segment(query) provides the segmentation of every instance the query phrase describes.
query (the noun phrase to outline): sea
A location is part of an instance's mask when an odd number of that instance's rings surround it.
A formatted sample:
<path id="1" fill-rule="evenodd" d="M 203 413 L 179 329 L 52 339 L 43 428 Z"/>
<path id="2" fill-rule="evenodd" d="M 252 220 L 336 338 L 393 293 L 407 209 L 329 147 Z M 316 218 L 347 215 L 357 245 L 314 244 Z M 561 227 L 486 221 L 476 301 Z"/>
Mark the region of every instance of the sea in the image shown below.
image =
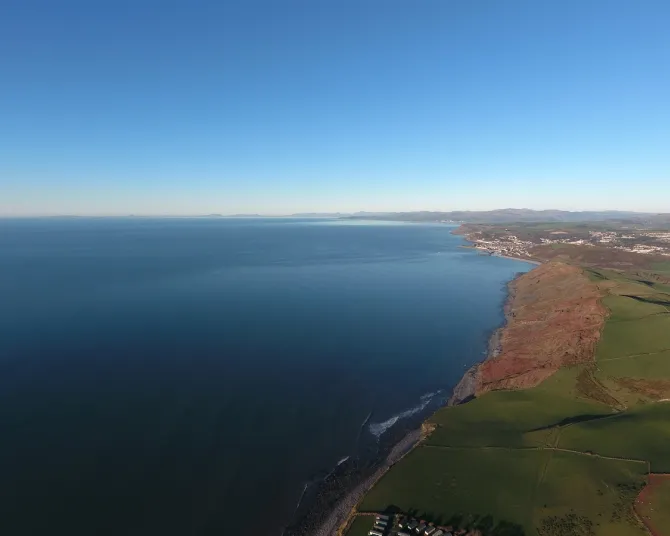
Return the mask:
<path id="1" fill-rule="evenodd" d="M 330 219 L 263 218 L 46 218 L 0 219 L 0 535 L 214 535 L 238 533 L 279 536 L 293 518 L 303 494 L 344 460 L 358 457 L 362 444 L 372 445 L 409 418 L 418 422 L 443 404 L 467 367 L 484 358 L 489 334 L 502 323 L 507 282 L 533 267 L 525 262 L 489 256 L 461 247 L 466 242 L 447 224 L 413 224 Z"/>

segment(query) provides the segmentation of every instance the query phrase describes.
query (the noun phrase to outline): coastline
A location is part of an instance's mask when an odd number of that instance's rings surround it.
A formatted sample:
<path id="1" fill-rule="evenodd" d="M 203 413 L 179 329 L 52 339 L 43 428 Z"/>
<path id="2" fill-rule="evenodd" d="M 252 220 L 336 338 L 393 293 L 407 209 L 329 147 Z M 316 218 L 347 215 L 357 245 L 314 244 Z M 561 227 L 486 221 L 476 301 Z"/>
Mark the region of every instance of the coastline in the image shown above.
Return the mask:
<path id="1" fill-rule="evenodd" d="M 490 255 L 490 256 L 520 261 L 536 265 L 538 266 L 542 264 L 542 262 L 525 258 L 503 255 Z"/>
<path id="2" fill-rule="evenodd" d="M 367 477 L 345 495 L 331 510 L 326 518 L 315 531 L 308 533 L 314 536 L 343 536 L 354 517 L 356 507 L 365 495 L 390 468 L 417 447 L 431 432 L 426 418 L 418 429 L 412 429 L 399 439 L 393 446 L 390 452 L 377 468 L 372 475 Z M 446 405 L 450 406 L 465 403 L 474 398 L 479 369 L 484 362 L 499 355 L 501 351 L 501 338 L 504 330 L 508 323 L 511 308 L 511 304 L 515 297 L 514 283 L 523 274 L 519 273 L 506 285 L 507 293 L 502 306 L 504 317 L 502 324 L 492 332 L 488 340 L 488 349 L 485 358 L 468 369 L 454 387 Z M 488 255 L 501 257 L 537 265 L 542 265 L 539 261 L 500 255 Z M 479 249 L 472 246 L 460 246 L 470 249 Z M 452 233 L 457 234 L 458 227 Z"/>
<path id="3" fill-rule="evenodd" d="M 353 516 L 355 508 L 365 495 L 388 470 L 416 447 L 422 439 L 422 429 L 417 429 L 406 434 L 401 440 L 397 442 L 381 465 L 373 474 L 358 485 L 344 497 L 330 513 L 322 525 L 314 532 L 314 536 L 329 536 L 337 534 L 344 534 Z"/>
<path id="4" fill-rule="evenodd" d="M 490 252 L 490 250 L 485 249 L 477 247 L 473 245 L 463 245 L 459 247 L 466 249 L 470 249 L 478 251 L 482 256 L 486 256 L 502 258 L 519 261 L 525 262 L 536 265 L 540 265 L 543 263 L 537 260 L 521 257 L 512 256 L 508 255 L 502 255 Z M 466 237 L 465 239 L 473 243 L 475 243 Z"/>
<path id="5" fill-rule="evenodd" d="M 328 536 L 336 533 L 341 526 L 346 523 L 353 509 L 368 491 L 389 468 L 411 450 L 421 437 L 423 420 L 427 417 L 425 413 L 416 419 L 411 419 L 396 427 L 391 428 L 377 443 L 368 445 L 368 451 L 364 449 L 356 455 L 337 465 L 319 481 L 309 484 L 309 490 L 304 492 L 292 522 L 280 533 L 284 536 Z M 445 403 L 443 398 L 440 407 Z"/>
<path id="6" fill-rule="evenodd" d="M 511 305 L 515 297 L 515 291 L 514 284 L 523 274 L 519 273 L 510 281 L 506 284 L 507 294 L 503 304 L 503 310 L 504 318 L 502 324 L 493 331 L 488 341 L 488 350 L 485 358 L 468 369 L 454 388 L 447 404 L 449 406 L 457 405 L 468 401 L 475 397 L 480 368 L 486 361 L 496 357 L 502 352 L 502 336 L 506 327 L 508 324 L 511 311 Z"/>

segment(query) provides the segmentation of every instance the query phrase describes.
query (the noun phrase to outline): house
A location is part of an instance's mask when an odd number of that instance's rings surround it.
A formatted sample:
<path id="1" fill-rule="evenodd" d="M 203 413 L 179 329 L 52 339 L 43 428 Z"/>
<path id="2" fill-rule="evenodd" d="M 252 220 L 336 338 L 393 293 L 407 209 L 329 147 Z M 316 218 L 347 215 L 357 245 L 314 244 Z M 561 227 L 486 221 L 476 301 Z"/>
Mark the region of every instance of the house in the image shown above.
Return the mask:
<path id="1" fill-rule="evenodd" d="M 387 515 L 378 514 L 376 517 L 377 520 L 382 520 L 388 522 L 389 518 Z"/>
<path id="2" fill-rule="evenodd" d="M 385 526 L 387 525 L 387 521 L 377 518 L 375 522 L 377 524 L 381 524 L 379 525 Z"/>
<path id="3" fill-rule="evenodd" d="M 373 530 L 380 532 L 382 532 L 386 531 L 387 526 L 382 526 L 375 524 L 373 528 Z"/>
<path id="4" fill-rule="evenodd" d="M 416 532 L 420 534 L 425 530 L 426 526 L 427 526 L 425 522 L 421 522 L 416 529 Z"/>
<path id="5" fill-rule="evenodd" d="M 424 534 L 427 536 L 431 536 L 432 533 L 436 531 L 436 528 L 432 526 L 429 526 L 425 529 Z"/>
<path id="6" fill-rule="evenodd" d="M 406 532 L 402 532 L 402 531 L 397 533 L 397 536 L 411 536 L 410 533 Z"/>
<path id="7" fill-rule="evenodd" d="M 373 529 L 369 531 L 368 535 L 371 536 L 383 536 L 383 532 L 378 531 L 380 530 L 375 530 Z"/>
<path id="8" fill-rule="evenodd" d="M 444 534 L 444 533 L 441 529 L 437 529 L 433 534 L 432 536 L 443 536 Z"/>
<path id="9" fill-rule="evenodd" d="M 411 531 L 413 531 L 419 524 L 416 520 L 412 520 L 407 526 L 407 528 Z"/>

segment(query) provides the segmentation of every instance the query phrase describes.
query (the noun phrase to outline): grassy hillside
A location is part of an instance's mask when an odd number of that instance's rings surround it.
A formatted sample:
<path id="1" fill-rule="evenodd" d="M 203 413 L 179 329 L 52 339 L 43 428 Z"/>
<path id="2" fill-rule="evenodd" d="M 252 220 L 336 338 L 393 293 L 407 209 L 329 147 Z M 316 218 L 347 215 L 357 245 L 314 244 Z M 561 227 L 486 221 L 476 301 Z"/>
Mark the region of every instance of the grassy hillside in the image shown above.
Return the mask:
<path id="1" fill-rule="evenodd" d="M 589 278 L 603 294 L 603 302 L 610 312 L 593 362 L 562 369 L 538 386 L 527 390 L 490 392 L 464 405 L 441 409 L 429 420 L 435 429 L 426 442 L 393 467 L 366 496 L 359 508 L 363 511 L 378 511 L 392 506 L 438 522 L 451 522 L 470 527 L 481 525 L 484 534 L 525 534 L 529 536 L 616 536 L 647 534 L 634 510 L 635 500 L 652 472 L 670 472 L 670 402 L 662 402 L 670 396 L 670 296 L 656 284 L 640 282 L 640 276 L 619 271 L 589 269 Z M 663 484 L 655 494 L 647 513 L 655 516 L 658 526 L 670 532 L 670 519 L 657 509 L 670 508 L 670 485 Z"/>
<path id="2" fill-rule="evenodd" d="M 560 423 L 602 415 L 611 414 L 613 408 L 595 401 L 577 398 L 571 388 L 575 385 L 577 369 L 564 369 L 536 388 L 514 391 L 497 391 L 486 393 L 481 397 L 466 404 L 440 409 L 429 421 L 437 426 L 427 441 L 428 445 L 467 446 L 475 447 L 488 446 L 507 446 L 511 447 L 534 446 L 545 443 L 545 437 L 552 427 Z M 542 434 L 527 435 L 533 431 L 545 432 Z"/>
<path id="3" fill-rule="evenodd" d="M 535 490 L 541 469 L 549 458 L 549 453 L 537 450 L 505 449 L 451 449 L 439 447 L 423 446 L 417 448 L 385 475 L 381 480 L 367 495 L 360 506 L 360 511 L 378 511 L 394 506 L 406 512 L 413 512 L 421 518 L 444 524 L 467 525 L 474 519 L 490 516 L 494 524 L 504 521 L 518 525 L 528 531 L 532 531 L 532 516 Z"/>
<path id="4" fill-rule="evenodd" d="M 557 451 L 552 452 L 535 494 L 533 507 L 534 517 L 533 525 L 542 536 L 562 536 L 566 534 L 589 534 L 613 536 L 646 535 L 643 527 L 636 519 L 631 508 L 632 503 L 645 483 L 646 466 L 645 462 L 629 462 L 597 458 L 581 454 Z"/>
<path id="5" fill-rule="evenodd" d="M 607 323 L 598 349 L 597 360 L 603 360 L 624 357 L 634 355 L 648 354 L 670 349 L 670 314 L 664 314 L 652 315 L 642 318 Z"/>
<path id="6" fill-rule="evenodd" d="M 640 406 L 607 418 L 578 423 L 566 428 L 560 436 L 559 447 L 584 452 L 592 452 L 607 456 L 644 460 L 650 462 L 652 472 L 670 472 L 670 456 L 667 449 L 670 444 L 670 403 L 660 403 Z"/>

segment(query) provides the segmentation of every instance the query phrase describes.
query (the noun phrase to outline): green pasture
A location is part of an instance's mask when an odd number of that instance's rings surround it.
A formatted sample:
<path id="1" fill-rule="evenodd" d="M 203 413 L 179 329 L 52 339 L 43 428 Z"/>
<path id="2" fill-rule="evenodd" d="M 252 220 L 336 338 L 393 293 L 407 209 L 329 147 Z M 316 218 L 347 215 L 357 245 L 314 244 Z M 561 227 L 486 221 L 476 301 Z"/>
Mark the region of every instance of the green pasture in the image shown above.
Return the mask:
<path id="1" fill-rule="evenodd" d="M 663 352 L 633 357 L 600 361 L 596 375 L 601 384 L 618 400 L 627 406 L 649 403 L 670 397 L 670 350 Z"/>
<path id="2" fill-rule="evenodd" d="M 655 379 L 670 379 L 670 349 L 662 352 L 625 358 L 599 361 L 597 365 L 599 378 L 601 377 Z"/>
<path id="3" fill-rule="evenodd" d="M 667 261 L 663 262 L 657 262 L 652 264 L 652 270 L 656 272 L 663 273 L 670 273 L 670 261 Z"/>
<path id="4" fill-rule="evenodd" d="M 670 298 L 667 302 L 667 307 L 664 300 L 658 297 L 638 296 L 610 295 L 603 298 L 603 304 L 611 311 L 607 322 L 613 322 L 640 319 L 651 315 L 662 314 L 667 314 L 670 303 Z"/>
<path id="5" fill-rule="evenodd" d="M 356 517 L 349 528 L 347 532 L 347 536 L 367 536 L 369 531 L 371 530 L 374 524 L 374 516 L 356 516 Z"/>
<path id="6" fill-rule="evenodd" d="M 469 525 L 475 519 L 486 517 L 494 524 L 504 523 L 523 527 L 528 535 L 535 534 L 532 523 L 533 497 L 541 467 L 547 462 L 549 451 L 517 449 L 454 449 L 442 447 L 420 446 L 393 467 L 368 493 L 359 507 L 360 511 L 378 511 L 393 507 L 437 523 Z"/>
<path id="7" fill-rule="evenodd" d="M 633 516 L 633 502 L 645 482 L 646 463 L 610 460 L 587 455 L 556 451 L 552 453 L 537 489 L 534 514 L 535 525 L 542 536 L 584 535 L 605 536 L 644 536 L 646 532 Z"/>
<path id="8" fill-rule="evenodd" d="M 603 404 L 576 398 L 574 390 L 577 368 L 561 370 L 538 387 L 524 390 L 490 392 L 466 404 L 440 409 L 429 421 L 437 426 L 426 442 L 430 445 L 467 446 L 506 446 L 513 447 L 545 445 L 551 426 L 586 417 L 611 413 L 611 408 Z M 533 431 L 539 431 L 535 434 L 525 435 Z"/>
<path id="9" fill-rule="evenodd" d="M 656 403 L 636 407 L 612 416 L 576 423 L 561 430 L 558 446 L 562 448 L 584 452 L 591 452 L 610 457 L 650 461 L 652 472 L 670 472 L 670 456 L 667 449 L 670 444 L 670 403 Z"/>
<path id="10" fill-rule="evenodd" d="M 597 456 L 545 449 L 457 448 L 421 446 L 390 470 L 366 496 L 359 510 L 365 512 L 394 508 L 434 522 L 472 527 L 485 521 L 489 526 L 500 527 L 500 531 L 492 530 L 491 534 L 558 536 L 564 534 L 592 534 L 596 536 L 644 535 L 632 515 L 632 503 L 643 484 L 647 463 L 605 459 Z"/>
<path id="11" fill-rule="evenodd" d="M 621 321 L 614 321 L 606 322 L 596 355 L 597 360 L 603 360 L 635 355 L 659 352 L 670 349 L 670 314 L 648 316 L 641 319 Z"/>

